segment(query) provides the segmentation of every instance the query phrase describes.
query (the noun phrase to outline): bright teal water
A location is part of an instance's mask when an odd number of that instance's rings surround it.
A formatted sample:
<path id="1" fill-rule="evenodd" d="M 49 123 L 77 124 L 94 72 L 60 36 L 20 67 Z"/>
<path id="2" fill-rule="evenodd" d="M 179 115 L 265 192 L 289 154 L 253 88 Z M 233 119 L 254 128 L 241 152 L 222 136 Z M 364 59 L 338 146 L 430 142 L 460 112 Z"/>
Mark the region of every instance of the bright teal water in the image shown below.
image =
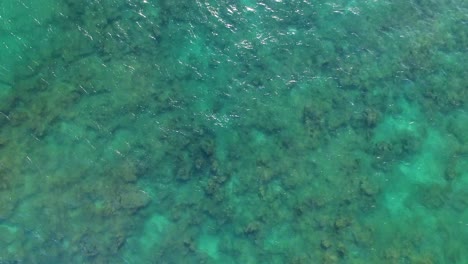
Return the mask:
<path id="1" fill-rule="evenodd" d="M 468 263 L 468 73 L 466 69 L 468 40 L 468 5 L 466 1 L 269 1 L 136 1 L 132 0 L 70 1 L 3 0 L 0 7 L 0 263 L 404 263 Z"/>

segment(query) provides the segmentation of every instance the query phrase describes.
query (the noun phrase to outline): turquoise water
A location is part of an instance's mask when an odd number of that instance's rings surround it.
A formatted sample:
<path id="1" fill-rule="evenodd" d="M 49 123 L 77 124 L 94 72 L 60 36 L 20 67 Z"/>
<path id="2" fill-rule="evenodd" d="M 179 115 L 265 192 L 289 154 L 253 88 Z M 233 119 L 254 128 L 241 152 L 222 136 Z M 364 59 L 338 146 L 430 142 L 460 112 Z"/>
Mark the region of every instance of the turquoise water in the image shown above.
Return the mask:
<path id="1" fill-rule="evenodd" d="M 59 1 L 5 0 L 0 3 L 0 263 L 396 263 L 468 263 L 468 71 L 468 3 L 464 1 L 292 1 L 209 0 L 203 1 L 131 0 Z"/>

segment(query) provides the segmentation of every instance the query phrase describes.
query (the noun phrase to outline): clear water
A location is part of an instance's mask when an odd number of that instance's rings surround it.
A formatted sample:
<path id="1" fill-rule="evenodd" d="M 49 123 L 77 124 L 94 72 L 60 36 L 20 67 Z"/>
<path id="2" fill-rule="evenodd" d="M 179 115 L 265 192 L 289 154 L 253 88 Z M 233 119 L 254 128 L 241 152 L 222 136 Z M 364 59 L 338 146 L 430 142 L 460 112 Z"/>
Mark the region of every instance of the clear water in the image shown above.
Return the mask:
<path id="1" fill-rule="evenodd" d="M 208 0 L 204 1 L 132 0 L 59 1 L 2 0 L 0 6 L 0 263 L 451 263 L 468 263 L 468 70 L 468 5 L 466 1 L 292 1 Z"/>

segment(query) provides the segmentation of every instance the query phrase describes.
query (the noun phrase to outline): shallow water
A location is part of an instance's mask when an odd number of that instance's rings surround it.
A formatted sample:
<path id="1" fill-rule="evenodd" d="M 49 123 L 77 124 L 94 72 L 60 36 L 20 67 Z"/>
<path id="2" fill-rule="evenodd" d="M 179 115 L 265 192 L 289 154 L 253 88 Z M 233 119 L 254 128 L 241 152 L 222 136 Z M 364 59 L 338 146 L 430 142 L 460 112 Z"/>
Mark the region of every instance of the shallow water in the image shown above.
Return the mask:
<path id="1" fill-rule="evenodd" d="M 99 0 L 83 3 L 67 0 L 59 1 L 3 0 L 0 5 L 0 263 L 468 263 L 468 86 L 466 66 L 468 41 L 468 4 L 462 1 L 294 1 L 169 1 Z"/>

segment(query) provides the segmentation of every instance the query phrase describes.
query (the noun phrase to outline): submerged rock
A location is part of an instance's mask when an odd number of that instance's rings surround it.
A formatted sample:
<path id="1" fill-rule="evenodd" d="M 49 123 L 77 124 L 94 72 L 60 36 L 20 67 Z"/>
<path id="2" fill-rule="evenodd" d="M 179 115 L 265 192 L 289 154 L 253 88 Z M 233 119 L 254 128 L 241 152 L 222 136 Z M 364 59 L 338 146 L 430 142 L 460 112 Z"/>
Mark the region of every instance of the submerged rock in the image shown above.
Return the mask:
<path id="1" fill-rule="evenodd" d="M 15 241 L 15 240 L 18 237 L 17 230 L 16 228 L 9 227 L 4 225 L 0 225 L 0 240 L 1 244 L 6 245 L 7 245 Z"/>
<path id="2" fill-rule="evenodd" d="M 122 207 L 122 208 L 136 210 L 144 207 L 148 205 L 151 200 L 149 196 L 146 192 L 142 191 L 131 191 L 126 193 L 125 193 L 120 196 L 120 203 Z"/>

